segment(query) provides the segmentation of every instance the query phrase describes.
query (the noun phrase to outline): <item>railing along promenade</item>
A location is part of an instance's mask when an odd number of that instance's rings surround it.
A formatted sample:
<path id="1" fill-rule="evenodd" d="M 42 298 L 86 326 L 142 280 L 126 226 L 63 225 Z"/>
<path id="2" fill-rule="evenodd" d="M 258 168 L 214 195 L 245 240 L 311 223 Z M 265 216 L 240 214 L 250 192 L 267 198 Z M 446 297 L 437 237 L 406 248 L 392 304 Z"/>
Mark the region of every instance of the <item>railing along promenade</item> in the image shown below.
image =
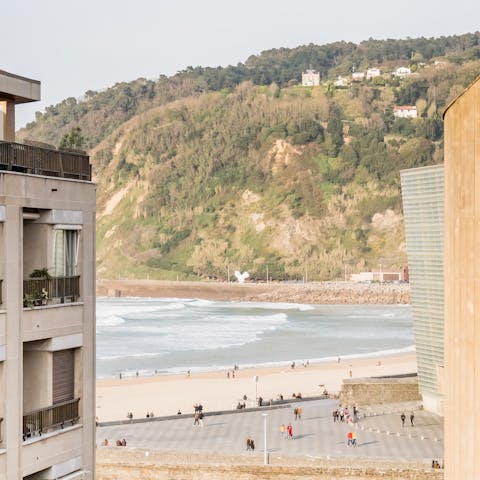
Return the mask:
<path id="1" fill-rule="evenodd" d="M 7 170 L 30 174 L 50 176 L 68 178 L 91 181 L 91 167 L 88 155 L 69 151 L 57 150 L 22 144 L 11 142 L 0 141 L 0 170 Z"/>
<path id="2" fill-rule="evenodd" d="M 75 399 L 67 401 L 33 411 L 23 415 L 23 439 L 25 440 L 31 437 L 39 436 L 53 429 L 64 428 L 65 424 L 69 423 L 73 425 L 79 421 L 79 404 L 80 398 Z"/>
<path id="3" fill-rule="evenodd" d="M 80 276 L 61 276 L 63 277 L 37 278 L 31 278 L 23 281 L 24 304 L 25 302 L 27 307 L 46 305 L 54 299 L 59 299 L 62 304 L 67 300 L 74 302 L 78 300 L 80 296 Z M 29 301 L 33 305 L 28 305 Z"/>

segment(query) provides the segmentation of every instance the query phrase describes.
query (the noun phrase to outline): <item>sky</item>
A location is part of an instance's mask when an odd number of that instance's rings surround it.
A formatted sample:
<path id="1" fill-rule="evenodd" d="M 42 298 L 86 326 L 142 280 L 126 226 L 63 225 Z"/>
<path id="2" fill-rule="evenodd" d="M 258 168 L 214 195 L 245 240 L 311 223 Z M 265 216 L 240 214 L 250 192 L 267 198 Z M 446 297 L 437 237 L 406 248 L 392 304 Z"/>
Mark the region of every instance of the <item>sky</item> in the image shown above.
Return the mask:
<path id="1" fill-rule="evenodd" d="M 141 77 L 155 79 L 161 74 L 171 75 L 188 66 L 224 66 L 245 61 L 249 56 L 271 48 L 290 47 L 311 43 L 323 44 L 341 40 L 358 42 L 370 38 L 434 37 L 473 32 L 479 29 L 480 3 L 473 0 L 345 0 L 335 1 L 315 0 L 243 0 L 234 2 L 227 0 L 6 0 L 1 9 L 0 69 L 42 81 L 42 101 L 17 107 L 16 128 L 35 119 L 35 113 L 68 97 L 80 97 L 88 90 L 96 90 Z"/>

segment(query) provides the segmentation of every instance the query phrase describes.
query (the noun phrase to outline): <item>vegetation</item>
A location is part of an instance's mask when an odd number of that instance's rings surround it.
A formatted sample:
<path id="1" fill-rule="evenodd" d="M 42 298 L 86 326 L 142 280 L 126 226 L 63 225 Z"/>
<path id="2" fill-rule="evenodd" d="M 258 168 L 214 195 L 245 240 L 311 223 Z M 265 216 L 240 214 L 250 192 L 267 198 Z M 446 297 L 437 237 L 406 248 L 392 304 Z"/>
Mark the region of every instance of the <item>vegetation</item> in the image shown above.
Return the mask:
<path id="1" fill-rule="evenodd" d="M 266 278 L 266 270 L 275 279 L 328 279 L 344 277 L 344 272 L 374 267 L 399 268 L 406 263 L 398 170 L 443 162 L 443 109 L 480 72 L 480 33 L 434 39 L 369 40 L 358 45 L 344 42 L 271 50 L 250 58 L 243 64 L 222 68 L 190 67 L 169 78 L 162 76 L 157 81 L 142 79 L 117 85 L 103 92 L 88 91 L 82 100 L 69 99 L 49 108 L 21 132 L 20 136 L 78 148 L 77 138 L 90 146 L 98 190 L 98 273 L 99 277 L 190 278 L 226 278 L 228 270 L 249 270 L 252 278 Z M 383 76 L 335 89 L 334 78 L 370 66 L 380 66 Z M 322 73 L 323 86 L 315 88 L 299 86 L 302 70 L 312 67 Z M 416 105 L 417 119 L 395 118 L 394 105 Z M 416 74 L 403 79 L 390 75 L 397 66 L 409 66 Z"/>

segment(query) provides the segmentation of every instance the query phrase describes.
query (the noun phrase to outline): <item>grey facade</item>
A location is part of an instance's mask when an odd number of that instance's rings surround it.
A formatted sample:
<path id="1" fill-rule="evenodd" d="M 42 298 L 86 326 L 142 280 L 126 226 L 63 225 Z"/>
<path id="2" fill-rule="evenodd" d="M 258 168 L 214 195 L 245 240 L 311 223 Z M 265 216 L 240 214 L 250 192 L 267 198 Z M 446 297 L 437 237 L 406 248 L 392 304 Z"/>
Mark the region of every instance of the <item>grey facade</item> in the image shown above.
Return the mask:
<path id="1" fill-rule="evenodd" d="M 420 391 L 426 409 L 443 415 L 444 332 L 444 214 L 444 166 L 439 165 L 401 171 L 401 181 L 411 292 L 411 299 Z"/>

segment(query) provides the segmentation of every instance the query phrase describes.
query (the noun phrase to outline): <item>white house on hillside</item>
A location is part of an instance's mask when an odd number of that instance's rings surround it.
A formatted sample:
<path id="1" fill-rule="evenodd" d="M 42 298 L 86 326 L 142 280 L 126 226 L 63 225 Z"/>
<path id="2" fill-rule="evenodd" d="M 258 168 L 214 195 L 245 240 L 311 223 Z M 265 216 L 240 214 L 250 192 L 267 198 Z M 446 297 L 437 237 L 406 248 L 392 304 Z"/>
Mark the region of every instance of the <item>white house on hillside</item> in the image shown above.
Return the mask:
<path id="1" fill-rule="evenodd" d="M 308 69 L 306 72 L 302 72 L 302 86 L 319 86 L 320 84 L 320 74 L 314 70 L 313 70 Z"/>
<path id="2" fill-rule="evenodd" d="M 381 72 L 379 68 L 375 67 L 373 68 L 371 68 L 367 69 L 366 76 L 367 79 L 369 79 L 377 77 L 381 75 Z"/>
<path id="3" fill-rule="evenodd" d="M 395 106 L 393 111 L 393 115 L 398 118 L 417 118 L 417 110 L 416 106 Z"/>
<path id="4" fill-rule="evenodd" d="M 400 78 L 405 78 L 411 75 L 412 73 L 410 68 L 408 67 L 398 67 L 392 74 L 392 76 L 396 76 Z"/>
<path id="5" fill-rule="evenodd" d="M 365 72 L 353 72 L 352 75 L 352 81 L 360 81 L 364 80 L 365 76 Z"/>

